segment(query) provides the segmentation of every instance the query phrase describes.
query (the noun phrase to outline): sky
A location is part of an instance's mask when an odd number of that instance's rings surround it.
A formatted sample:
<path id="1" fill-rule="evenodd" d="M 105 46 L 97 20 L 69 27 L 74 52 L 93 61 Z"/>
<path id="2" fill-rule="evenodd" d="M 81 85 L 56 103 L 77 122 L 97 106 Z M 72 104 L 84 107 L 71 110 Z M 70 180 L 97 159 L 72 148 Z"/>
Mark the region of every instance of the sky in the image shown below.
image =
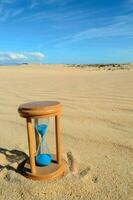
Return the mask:
<path id="1" fill-rule="evenodd" d="M 7 63 L 25 63 L 29 62 L 48 63 L 82 64 L 109 63 L 133 63 L 133 0 L 0 0 L 0 64 Z"/>

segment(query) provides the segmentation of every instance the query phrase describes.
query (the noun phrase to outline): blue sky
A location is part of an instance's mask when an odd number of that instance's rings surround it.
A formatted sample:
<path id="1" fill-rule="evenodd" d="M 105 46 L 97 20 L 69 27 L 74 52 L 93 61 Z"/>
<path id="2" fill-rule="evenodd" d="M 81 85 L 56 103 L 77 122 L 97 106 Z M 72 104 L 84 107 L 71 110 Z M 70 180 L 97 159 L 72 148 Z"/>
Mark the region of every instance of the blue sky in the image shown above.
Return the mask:
<path id="1" fill-rule="evenodd" d="M 0 63 L 25 62 L 59 63 L 113 63 L 117 62 L 120 63 L 133 62 L 133 0 L 58 0 L 0 0 Z"/>

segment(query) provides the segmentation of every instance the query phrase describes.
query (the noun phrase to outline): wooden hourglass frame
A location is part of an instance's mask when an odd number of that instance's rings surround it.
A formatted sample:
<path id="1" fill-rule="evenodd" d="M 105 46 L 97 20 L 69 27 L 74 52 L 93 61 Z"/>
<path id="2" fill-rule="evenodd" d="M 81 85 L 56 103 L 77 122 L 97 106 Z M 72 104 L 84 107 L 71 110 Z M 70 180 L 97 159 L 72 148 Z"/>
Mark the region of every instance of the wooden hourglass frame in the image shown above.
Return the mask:
<path id="1" fill-rule="evenodd" d="M 26 118 L 27 130 L 28 139 L 29 155 L 29 159 L 26 163 L 24 167 L 24 172 L 25 176 L 34 180 L 48 180 L 57 178 L 63 175 L 64 171 L 63 166 L 61 155 L 61 148 L 60 127 L 60 119 L 61 105 L 59 102 L 53 101 L 42 101 L 38 102 L 31 102 L 23 104 L 19 106 L 18 111 L 21 117 Z M 41 118 L 49 118 L 54 116 L 55 120 L 55 130 L 56 150 L 56 154 L 52 154 L 52 161 L 49 166 L 37 166 L 36 163 L 35 159 L 36 153 L 40 140 L 39 135 L 38 135 L 33 127 L 32 118 L 36 121 Z M 35 133 L 35 138 L 34 136 Z"/>

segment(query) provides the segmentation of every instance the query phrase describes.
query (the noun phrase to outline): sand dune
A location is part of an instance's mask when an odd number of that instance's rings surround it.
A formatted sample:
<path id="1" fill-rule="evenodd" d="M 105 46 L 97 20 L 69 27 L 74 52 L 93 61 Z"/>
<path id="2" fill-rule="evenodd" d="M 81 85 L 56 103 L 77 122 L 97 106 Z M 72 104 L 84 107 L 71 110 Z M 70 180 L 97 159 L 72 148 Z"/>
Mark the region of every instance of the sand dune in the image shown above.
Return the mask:
<path id="1" fill-rule="evenodd" d="M 4 67 L 0 67 L 0 200 L 14 200 L 45 199 L 66 199 L 115 200 L 132 200 L 133 196 L 133 88 L 133 68 L 114 70 L 99 70 L 93 68 L 93 70 L 69 67 L 63 67 L 63 65 L 49 65 L 31 66 Z M 28 153 L 25 122 L 17 113 L 17 109 L 20 104 L 31 101 L 37 101 L 40 100 L 58 100 L 63 104 L 62 119 L 62 137 L 63 157 L 66 163 L 66 173 L 63 178 L 57 181 L 41 182 L 28 180 L 19 173 L 19 165 Z M 50 124 L 47 139 L 51 152 L 54 151 L 55 146 L 52 127 L 53 121 Z M 72 167 L 71 159 L 74 159 L 74 167 Z"/>

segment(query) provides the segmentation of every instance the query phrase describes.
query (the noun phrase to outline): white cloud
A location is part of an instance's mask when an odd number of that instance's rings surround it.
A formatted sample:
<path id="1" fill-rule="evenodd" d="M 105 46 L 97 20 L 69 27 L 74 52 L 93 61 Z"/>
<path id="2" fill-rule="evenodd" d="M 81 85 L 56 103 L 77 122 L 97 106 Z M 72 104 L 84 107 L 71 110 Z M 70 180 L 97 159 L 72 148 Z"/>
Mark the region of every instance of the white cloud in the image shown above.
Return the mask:
<path id="1" fill-rule="evenodd" d="M 26 62 L 30 61 L 35 60 L 33 61 L 41 60 L 46 57 L 45 56 L 43 53 L 37 52 L 28 52 L 20 53 L 8 52 L 4 53 L 6 52 L 0 52 L 0 61 L 5 62 L 9 61 L 10 62 L 19 62 L 28 61 Z"/>
<path id="2" fill-rule="evenodd" d="M 45 56 L 43 53 L 37 52 L 29 52 L 31 53 L 27 53 L 26 52 L 27 56 L 31 56 L 35 58 L 40 60 L 46 57 Z"/>
<path id="3" fill-rule="evenodd" d="M 6 20 L 10 18 L 10 20 L 12 16 L 14 18 L 19 16 L 23 11 L 23 9 L 22 8 L 18 9 L 8 9 L 4 10 L 4 7 L 1 6 L 0 9 L 0 20 L 1 22 L 5 22 Z"/>
<path id="4" fill-rule="evenodd" d="M 15 0 L 1 0 L 1 3 L 6 4 L 10 4 L 14 3 Z"/>
<path id="5" fill-rule="evenodd" d="M 97 38 L 115 37 L 133 37 L 133 14 L 128 14 L 126 15 L 122 15 L 110 18 L 110 19 L 107 18 L 103 19 L 105 23 L 106 22 L 108 24 L 97 27 L 89 28 L 82 31 L 80 31 L 72 35 L 69 35 L 57 41 L 58 42 L 57 46 L 63 45 L 71 43 L 76 42 L 83 40 L 87 40 Z M 107 20 L 109 21 L 108 23 Z"/>
<path id="6" fill-rule="evenodd" d="M 15 17 L 19 15 L 23 12 L 23 9 L 18 9 L 13 12 L 12 13 L 12 17 Z"/>
<path id="7" fill-rule="evenodd" d="M 61 6 L 65 6 L 65 5 L 70 3 L 75 0 L 39 0 L 41 1 L 35 0 L 31 0 L 31 5 L 28 7 L 31 9 L 33 9 L 40 4 L 41 5 L 49 5 L 50 6 L 54 4 L 57 5 L 57 4 Z"/>
<path id="8" fill-rule="evenodd" d="M 0 5 L 0 16 L 3 12 L 3 5 Z"/>
<path id="9" fill-rule="evenodd" d="M 35 8 L 38 4 L 35 2 L 36 3 L 32 3 L 29 8 L 31 9 Z"/>
<path id="10" fill-rule="evenodd" d="M 32 0 L 30 5 L 29 8 L 31 9 L 35 8 L 38 4 L 38 1 L 34 0 Z"/>
<path id="11" fill-rule="evenodd" d="M 87 39 L 103 37 L 121 36 L 133 36 L 133 28 L 131 24 L 131 26 L 123 23 L 124 24 L 120 23 L 118 23 L 104 27 L 95 28 L 91 28 L 81 32 L 74 35 L 73 40 L 74 41 L 82 40 L 83 39 Z"/>
<path id="12" fill-rule="evenodd" d="M 10 14 L 10 11 L 8 10 L 7 9 L 4 13 L 4 10 L 2 14 L 1 12 L 0 21 L 4 22 L 5 21 L 6 21 Z"/>

